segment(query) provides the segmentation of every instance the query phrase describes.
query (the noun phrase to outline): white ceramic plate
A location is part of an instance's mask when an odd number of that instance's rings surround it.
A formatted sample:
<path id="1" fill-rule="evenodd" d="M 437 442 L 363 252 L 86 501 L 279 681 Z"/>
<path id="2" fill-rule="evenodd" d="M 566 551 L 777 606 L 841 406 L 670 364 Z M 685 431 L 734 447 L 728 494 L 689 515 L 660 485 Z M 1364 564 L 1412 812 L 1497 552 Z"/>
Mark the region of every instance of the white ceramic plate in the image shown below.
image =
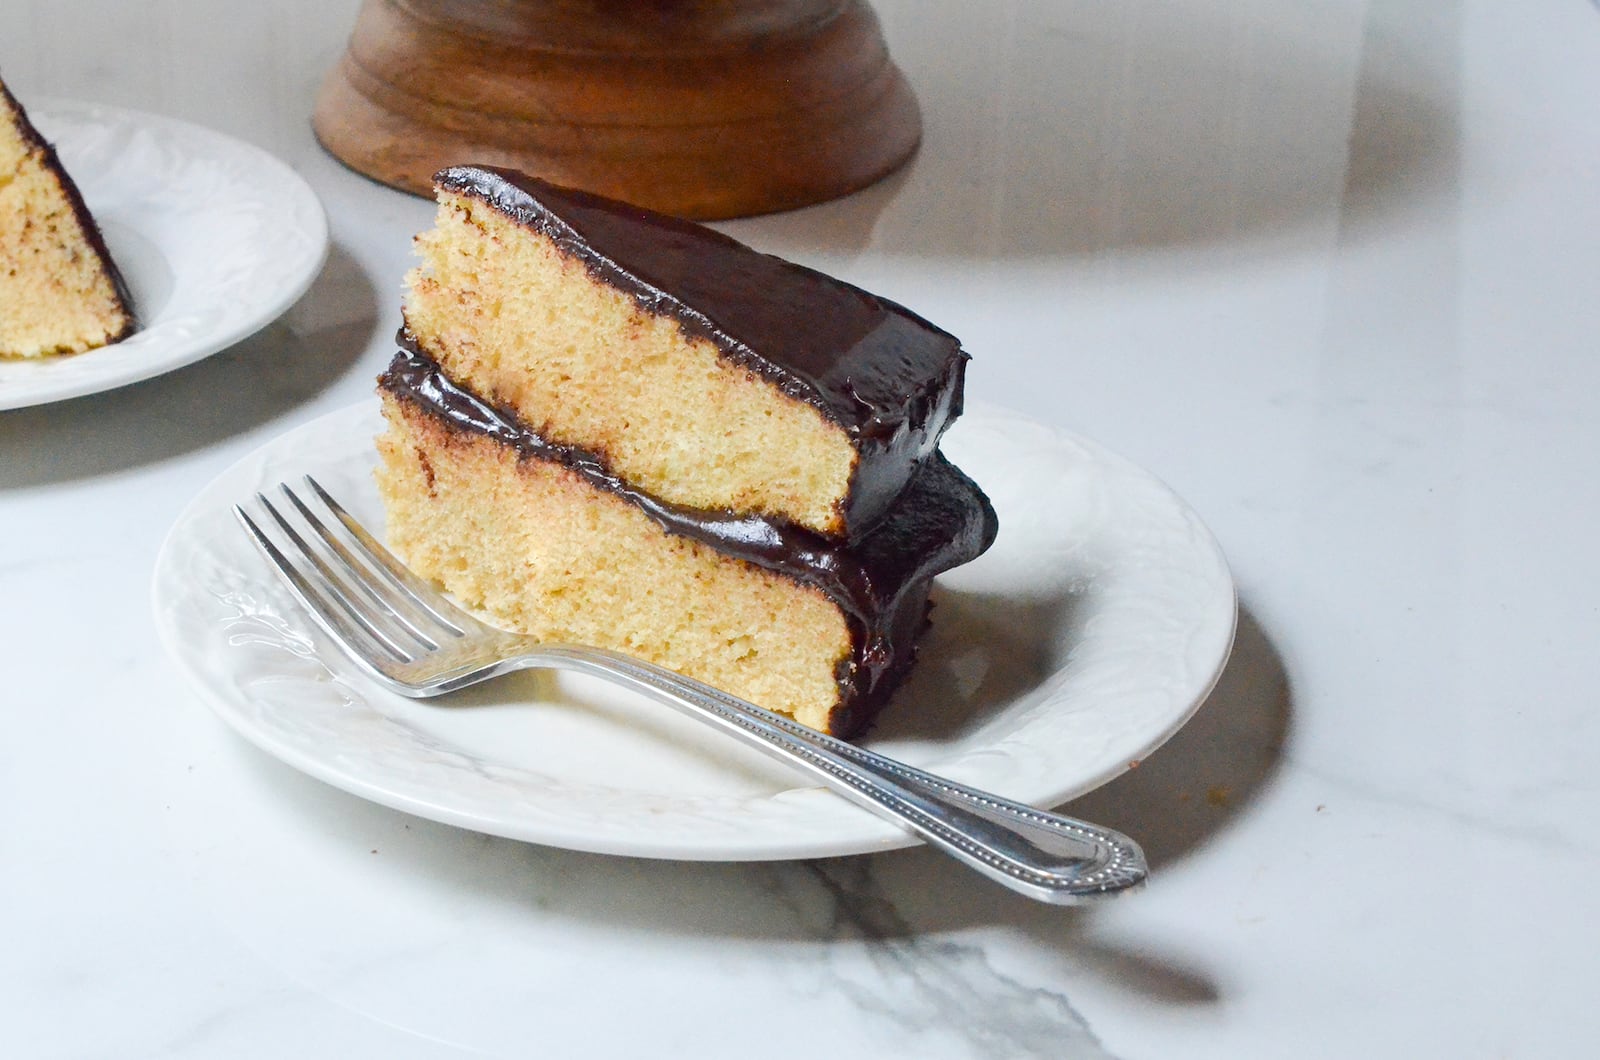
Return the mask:
<path id="1" fill-rule="evenodd" d="M 29 102 L 29 114 L 44 137 L 52 142 L 98 223 L 129 288 L 140 329 L 120 343 L 76 355 L 26 360 L 0 359 L 0 410 L 36 405 L 103 391 L 168 372 L 226 348 L 270 323 L 304 293 L 320 269 L 328 247 L 327 223 L 318 198 L 293 169 L 257 147 L 186 122 L 118 108 L 66 101 Z"/>
<path id="2" fill-rule="evenodd" d="M 385 693 L 364 680 L 305 616 L 234 521 L 229 506 L 276 483 L 311 472 L 371 528 L 383 526 L 370 474 L 379 422 L 375 403 L 332 414 L 293 431 L 236 464 L 206 488 L 177 521 L 159 557 L 152 585 L 156 618 L 168 650 L 208 703 L 246 738 L 285 762 L 342 789 L 404 811 L 481 832 L 581 850 L 680 859 L 743 860 L 839 855 L 912 845 L 908 835 L 688 718 L 587 677 L 524 673 L 441 699 L 417 702 Z M 1057 805 L 1114 777 L 1167 739 L 1193 713 L 1213 685 L 1231 647 L 1235 616 L 1233 585 L 1216 542 L 1194 514 L 1152 476 L 1095 445 L 1001 410 L 973 407 L 948 435 L 944 450 L 989 492 L 1001 520 L 998 541 L 982 558 L 938 579 L 932 624 L 911 680 L 898 693 L 866 743 L 911 763 L 1038 806 Z"/>

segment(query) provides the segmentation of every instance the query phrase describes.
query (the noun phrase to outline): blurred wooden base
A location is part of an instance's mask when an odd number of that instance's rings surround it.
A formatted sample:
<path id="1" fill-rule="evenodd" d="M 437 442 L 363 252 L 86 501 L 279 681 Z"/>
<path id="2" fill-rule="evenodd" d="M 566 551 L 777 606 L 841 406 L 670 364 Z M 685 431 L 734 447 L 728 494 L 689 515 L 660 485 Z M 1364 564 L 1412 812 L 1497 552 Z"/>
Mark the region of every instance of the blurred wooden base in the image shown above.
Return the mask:
<path id="1" fill-rule="evenodd" d="M 362 174 L 418 194 L 431 195 L 431 176 L 446 165 L 474 162 L 514 167 L 563 183 L 688 218 L 717 219 L 783 210 L 835 198 L 875 182 L 902 164 L 916 148 L 921 128 L 915 98 L 887 52 L 877 20 L 863 0 L 364 0 L 346 53 L 324 81 L 313 120 L 318 139 L 333 155 Z"/>

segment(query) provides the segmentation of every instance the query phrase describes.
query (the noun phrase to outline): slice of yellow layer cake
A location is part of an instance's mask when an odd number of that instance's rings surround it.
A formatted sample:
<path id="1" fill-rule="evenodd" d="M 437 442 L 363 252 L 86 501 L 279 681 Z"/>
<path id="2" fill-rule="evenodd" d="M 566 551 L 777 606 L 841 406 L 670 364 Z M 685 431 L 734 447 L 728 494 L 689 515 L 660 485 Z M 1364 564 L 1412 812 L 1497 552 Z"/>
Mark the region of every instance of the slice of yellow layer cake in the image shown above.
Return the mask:
<path id="1" fill-rule="evenodd" d="M 20 104 L 0 82 L 0 356 L 17 358 L 81 352 L 119 341 L 135 328 L 125 289 L 89 211 L 53 149 L 34 128 Z"/>

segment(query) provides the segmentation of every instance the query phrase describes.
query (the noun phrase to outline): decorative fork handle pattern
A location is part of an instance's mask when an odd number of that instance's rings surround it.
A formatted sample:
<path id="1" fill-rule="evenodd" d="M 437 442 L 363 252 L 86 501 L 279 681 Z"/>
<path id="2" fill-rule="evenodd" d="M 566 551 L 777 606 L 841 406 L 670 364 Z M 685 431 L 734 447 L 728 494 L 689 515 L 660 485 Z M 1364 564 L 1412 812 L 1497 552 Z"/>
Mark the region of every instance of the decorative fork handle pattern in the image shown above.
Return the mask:
<path id="1" fill-rule="evenodd" d="M 949 781 L 838 740 L 681 675 L 617 653 L 583 647 L 546 645 L 506 663 L 564 668 L 605 676 L 702 719 L 815 776 L 838 793 L 908 829 L 1001 884 L 1037 900 L 1058 904 L 1072 904 L 1124 892 L 1142 885 L 1148 872 L 1143 854 L 1136 842 L 1110 829 L 1039 810 Z"/>

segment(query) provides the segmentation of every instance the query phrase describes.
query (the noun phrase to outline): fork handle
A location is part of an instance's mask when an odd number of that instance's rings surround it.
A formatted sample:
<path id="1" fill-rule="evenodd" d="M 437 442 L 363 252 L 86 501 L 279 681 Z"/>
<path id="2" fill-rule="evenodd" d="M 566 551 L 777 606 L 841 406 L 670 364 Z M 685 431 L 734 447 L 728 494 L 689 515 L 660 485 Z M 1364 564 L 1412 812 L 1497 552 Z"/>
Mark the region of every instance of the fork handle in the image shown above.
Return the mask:
<path id="1" fill-rule="evenodd" d="M 941 778 L 821 733 L 680 674 L 616 653 L 583 647 L 546 645 L 538 649 L 539 663 L 602 675 L 701 719 L 813 775 L 835 791 L 917 835 L 985 875 L 1030 898 L 1054 904 L 1071 904 L 1111 896 L 1142 885 L 1148 873 L 1143 853 L 1133 840 L 1111 829 L 1040 810 Z"/>

